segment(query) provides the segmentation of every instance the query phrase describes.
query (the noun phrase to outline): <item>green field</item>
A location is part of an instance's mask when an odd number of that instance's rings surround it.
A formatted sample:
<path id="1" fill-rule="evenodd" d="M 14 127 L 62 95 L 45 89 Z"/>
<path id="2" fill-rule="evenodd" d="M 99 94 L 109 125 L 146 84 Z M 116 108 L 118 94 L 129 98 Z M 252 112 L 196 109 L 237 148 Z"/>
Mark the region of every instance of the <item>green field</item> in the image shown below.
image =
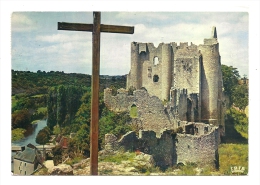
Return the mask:
<path id="1" fill-rule="evenodd" d="M 219 154 L 220 168 L 219 173 L 223 175 L 237 175 L 231 173 L 231 167 L 238 166 L 245 167 L 245 170 L 243 174 L 240 175 L 246 175 L 248 172 L 248 144 L 221 144 L 219 147 Z"/>
<path id="2" fill-rule="evenodd" d="M 43 113 L 47 112 L 47 107 L 40 107 L 37 109 L 38 113 L 42 112 Z"/>
<path id="3" fill-rule="evenodd" d="M 12 141 L 16 141 L 21 139 L 24 138 L 24 134 L 26 131 L 27 130 L 20 128 L 16 128 L 18 129 L 13 129 L 12 132 Z"/>

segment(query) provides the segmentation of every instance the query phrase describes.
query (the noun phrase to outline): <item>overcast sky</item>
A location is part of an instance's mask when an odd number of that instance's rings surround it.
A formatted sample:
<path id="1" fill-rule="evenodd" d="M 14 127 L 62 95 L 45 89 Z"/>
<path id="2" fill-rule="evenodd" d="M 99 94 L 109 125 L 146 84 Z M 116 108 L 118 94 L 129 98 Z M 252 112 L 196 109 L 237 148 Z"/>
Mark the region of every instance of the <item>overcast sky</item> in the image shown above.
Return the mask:
<path id="1" fill-rule="evenodd" d="M 101 24 L 126 25 L 136 27 L 133 35 L 127 34 L 101 33 L 101 65 L 100 69 L 101 74 L 112 75 L 121 75 L 129 73 L 130 67 L 130 43 L 134 41 L 139 42 L 152 42 L 156 46 L 162 42 L 166 43 L 173 42 L 187 42 L 197 44 L 203 44 L 203 39 L 211 36 L 212 27 L 216 25 L 222 64 L 229 65 L 237 68 L 241 76 L 248 75 L 248 46 L 249 16 L 247 12 L 161 12 L 101 12 Z M 14 12 L 11 17 L 11 34 L 12 69 L 17 70 L 27 70 L 36 72 L 37 70 L 48 71 L 63 71 L 67 73 L 80 73 L 91 74 L 92 60 L 92 36 L 91 32 L 68 31 L 57 30 L 57 22 L 90 23 L 94 22 L 92 12 Z"/>

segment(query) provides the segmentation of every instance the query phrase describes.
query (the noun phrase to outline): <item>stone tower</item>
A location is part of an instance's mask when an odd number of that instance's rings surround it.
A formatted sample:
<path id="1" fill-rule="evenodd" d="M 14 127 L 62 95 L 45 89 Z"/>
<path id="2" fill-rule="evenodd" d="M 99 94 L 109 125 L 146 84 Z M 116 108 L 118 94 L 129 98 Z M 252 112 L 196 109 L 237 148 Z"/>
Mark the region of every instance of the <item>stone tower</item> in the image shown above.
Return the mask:
<path id="1" fill-rule="evenodd" d="M 198 46 L 191 43 L 189 46 L 187 42 L 180 43 L 178 46 L 176 42 L 166 43 L 161 43 L 157 48 L 151 43 L 143 43 L 131 42 L 131 69 L 127 77 L 127 90 L 131 87 L 138 89 L 144 87 L 151 96 L 156 96 L 163 101 L 171 101 L 172 95 L 176 96 L 174 101 L 176 102 L 176 97 L 179 96 L 178 92 L 187 92 L 187 103 L 181 106 L 177 100 L 178 105 L 176 111 L 181 117 L 187 121 L 200 121 L 217 125 L 223 125 L 224 121 L 222 107 L 222 76 L 219 49 L 219 44 L 217 38 L 217 34 L 216 27 L 212 27 L 211 39 L 204 39 L 204 44 Z M 176 107 L 175 103 L 170 106 Z M 194 114 L 196 108 L 196 117 Z"/>
<path id="2" fill-rule="evenodd" d="M 201 82 L 202 86 L 201 91 L 201 110 L 203 114 L 202 114 L 201 120 L 216 125 L 220 125 L 220 122 L 222 119 L 220 112 L 222 111 L 222 77 L 220 57 L 219 50 L 219 44 L 217 38 L 217 34 L 216 27 L 212 27 L 212 34 L 210 39 L 204 39 L 204 44 L 198 47 L 202 55 L 203 60 L 202 65 Z"/>
<path id="3" fill-rule="evenodd" d="M 171 82 L 173 66 L 172 60 L 173 56 L 173 53 L 171 44 L 167 44 L 161 43 L 156 49 L 153 44 L 149 43 L 140 43 L 133 42 L 131 45 L 131 70 L 127 78 L 127 88 L 132 87 L 136 87 L 134 88 L 139 89 L 144 86 L 149 92 L 163 100 L 169 100 L 169 94 L 171 86 Z"/>

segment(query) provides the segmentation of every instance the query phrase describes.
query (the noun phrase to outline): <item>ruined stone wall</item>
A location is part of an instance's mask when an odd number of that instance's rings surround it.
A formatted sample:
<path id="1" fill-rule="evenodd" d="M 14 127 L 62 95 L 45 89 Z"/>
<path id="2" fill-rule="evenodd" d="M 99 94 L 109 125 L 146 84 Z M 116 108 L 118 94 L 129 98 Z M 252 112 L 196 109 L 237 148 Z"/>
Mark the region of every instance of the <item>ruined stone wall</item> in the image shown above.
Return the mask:
<path id="1" fill-rule="evenodd" d="M 172 107 L 170 111 L 174 114 L 175 118 L 179 120 L 186 121 L 187 121 L 187 112 L 188 108 L 187 105 L 187 100 L 188 96 L 187 91 L 186 89 L 171 89 L 170 93 L 171 95 L 171 101 L 170 106 Z"/>
<path id="2" fill-rule="evenodd" d="M 194 135 L 188 134 L 180 134 L 174 135 L 171 130 L 163 130 L 159 136 L 153 131 L 147 131 L 141 130 L 138 135 L 134 132 L 129 132 L 123 136 L 120 140 L 116 140 L 115 136 L 111 134 L 106 134 L 105 139 L 105 150 L 117 150 L 134 151 L 138 150 L 142 152 L 153 156 L 156 165 L 165 168 L 176 165 L 180 163 L 186 164 L 188 162 L 203 163 L 213 166 L 218 162 L 218 129 L 215 127 L 211 127 L 205 124 L 201 123 L 196 124 L 192 123 L 187 123 L 182 127 L 189 126 L 193 126 L 193 128 L 198 128 L 198 132 Z M 208 128 L 206 133 L 205 128 Z"/>
<path id="3" fill-rule="evenodd" d="M 128 95 L 128 91 L 124 89 L 119 89 L 116 96 L 112 96 L 112 90 L 107 88 L 104 92 L 104 101 L 106 106 L 111 110 L 117 112 L 121 112 L 125 111 L 130 112 L 131 106 L 135 105 L 137 108 L 137 118 L 133 119 L 132 123 L 134 124 L 137 123 L 139 128 L 146 130 L 154 130 L 157 134 L 161 132 L 162 129 L 175 129 L 179 127 L 179 125 L 177 125 L 178 121 L 187 121 L 191 122 L 195 121 L 199 121 L 200 112 L 199 111 L 199 105 L 198 94 L 192 94 L 188 95 L 186 88 L 181 90 L 177 89 L 171 90 L 171 101 L 164 105 L 162 101 L 158 97 L 154 96 L 150 96 L 146 90 L 137 90 L 133 92 L 133 95 Z"/>
<path id="4" fill-rule="evenodd" d="M 174 139 L 172 136 L 170 131 L 165 131 L 158 137 L 157 137 L 155 132 L 153 131 L 140 131 L 138 136 L 135 132 L 129 132 L 123 136 L 120 140 L 116 141 L 115 139 L 116 137 L 112 134 L 106 134 L 105 139 L 105 149 L 108 150 L 116 150 L 133 151 L 131 152 L 138 150 L 142 152 L 147 154 L 152 155 L 156 165 L 164 168 L 167 167 L 172 166 L 176 164 L 176 155 Z"/>
<path id="5" fill-rule="evenodd" d="M 134 101 L 134 96 L 128 95 L 128 91 L 124 89 L 121 89 L 117 90 L 117 95 L 115 96 L 112 95 L 112 89 L 106 88 L 104 91 L 104 102 L 108 109 L 112 110 L 115 112 L 119 112 L 130 111 L 130 109 Z"/>
<path id="6" fill-rule="evenodd" d="M 185 121 L 194 122 L 200 121 L 201 110 L 200 107 L 200 95 L 196 93 L 189 94 L 187 90 L 188 89 L 174 89 L 172 88 L 170 92 L 170 102 L 168 103 L 167 110 L 171 118 L 169 119 L 173 120 L 173 119 Z"/>
<path id="7" fill-rule="evenodd" d="M 138 121 L 142 126 L 143 129 L 148 130 L 153 130 L 158 133 L 164 128 L 174 128 L 176 127 L 169 117 L 168 113 L 165 110 L 163 103 L 158 97 L 154 96 L 150 96 L 148 92 L 145 90 L 138 90 L 134 91 L 133 96 L 128 95 L 127 91 L 123 89 L 118 90 L 118 94 L 116 96 L 112 96 L 112 94 L 111 89 L 106 88 L 104 92 L 104 100 L 105 104 L 108 108 L 109 109 L 116 112 L 129 111 L 130 111 L 132 105 L 135 105 L 137 108 Z"/>
<path id="8" fill-rule="evenodd" d="M 135 91 L 135 101 L 138 111 L 138 117 L 142 123 L 143 129 L 148 130 L 152 130 L 158 133 L 164 128 L 174 128 L 174 123 L 172 123 L 168 116 L 168 112 L 165 112 L 165 108 L 162 102 L 159 98 L 155 96 L 151 96 L 145 91 Z"/>
<path id="9" fill-rule="evenodd" d="M 188 46 L 188 43 L 181 43 L 179 47 L 177 47 L 177 49 L 174 54 L 174 70 L 173 74 L 174 76 L 174 80 L 173 87 L 176 89 L 187 89 L 189 93 L 200 93 L 201 85 L 201 65 L 200 60 L 201 54 L 198 50 L 196 45 L 191 44 L 191 46 Z"/>
<path id="10" fill-rule="evenodd" d="M 187 120 L 191 122 L 200 122 L 201 120 L 201 115 L 200 94 L 194 93 L 190 94 L 189 95 L 188 101 L 190 101 L 187 103 L 191 105 L 188 105 L 188 116 L 187 114 L 188 119 Z"/>
<path id="11" fill-rule="evenodd" d="M 176 145 L 177 165 L 178 163 L 182 163 L 184 164 L 188 162 L 192 162 L 206 164 L 218 167 L 219 163 L 218 160 L 218 155 L 219 135 L 219 131 L 217 127 L 210 128 L 210 127 L 205 127 L 208 125 L 201 123 L 199 124 L 195 124 L 194 129 L 195 129 L 194 134 L 177 134 L 176 139 Z M 196 128 L 198 129 L 198 133 L 196 133 Z M 209 129 L 206 132 L 205 128 Z"/>
<path id="12" fill-rule="evenodd" d="M 156 48 L 153 44 L 149 43 L 135 43 L 135 42 L 131 44 L 132 48 L 131 57 L 131 70 L 127 78 L 127 88 L 134 87 L 137 89 L 144 87 L 150 92 L 150 94 L 158 97 L 162 100 L 169 100 L 169 91 L 171 86 L 172 74 L 172 64 L 173 54 L 171 44 L 166 44 L 162 43 Z"/>
<path id="13" fill-rule="evenodd" d="M 142 143 L 141 150 L 142 152 L 152 155 L 157 166 L 159 166 L 163 168 L 166 168 L 172 166 L 176 164 L 176 153 L 175 142 L 173 136 L 171 135 L 171 131 L 163 131 L 161 135 L 157 138 L 155 132 L 151 131 L 140 131 L 139 134 L 139 138 L 141 145 Z"/>

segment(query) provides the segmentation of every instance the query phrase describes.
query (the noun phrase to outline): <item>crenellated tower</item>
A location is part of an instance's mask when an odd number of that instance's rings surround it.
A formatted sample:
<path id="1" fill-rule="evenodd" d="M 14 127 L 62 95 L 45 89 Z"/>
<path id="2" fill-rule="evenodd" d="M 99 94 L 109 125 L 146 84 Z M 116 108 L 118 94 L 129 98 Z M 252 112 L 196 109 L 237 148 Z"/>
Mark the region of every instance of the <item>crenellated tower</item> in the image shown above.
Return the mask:
<path id="1" fill-rule="evenodd" d="M 156 96 L 162 100 L 169 101 L 169 94 L 171 86 L 172 80 L 172 75 L 173 53 L 171 44 L 166 44 L 162 43 L 156 48 L 153 44 L 149 43 L 140 43 L 132 42 L 131 45 L 131 70 L 127 77 L 127 88 L 130 88 L 132 86 L 139 90 L 142 87 L 146 88 L 150 94 Z"/>
<path id="2" fill-rule="evenodd" d="M 131 45 L 131 70 L 127 78 L 127 87 L 132 87 L 130 86 L 137 88 L 135 89 L 140 89 L 141 87 L 141 75 L 142 77 L 141 69 L 142 65 L 139 59 L 139 47 L 138 43 L 134 42 L 132 42 Z"/>

